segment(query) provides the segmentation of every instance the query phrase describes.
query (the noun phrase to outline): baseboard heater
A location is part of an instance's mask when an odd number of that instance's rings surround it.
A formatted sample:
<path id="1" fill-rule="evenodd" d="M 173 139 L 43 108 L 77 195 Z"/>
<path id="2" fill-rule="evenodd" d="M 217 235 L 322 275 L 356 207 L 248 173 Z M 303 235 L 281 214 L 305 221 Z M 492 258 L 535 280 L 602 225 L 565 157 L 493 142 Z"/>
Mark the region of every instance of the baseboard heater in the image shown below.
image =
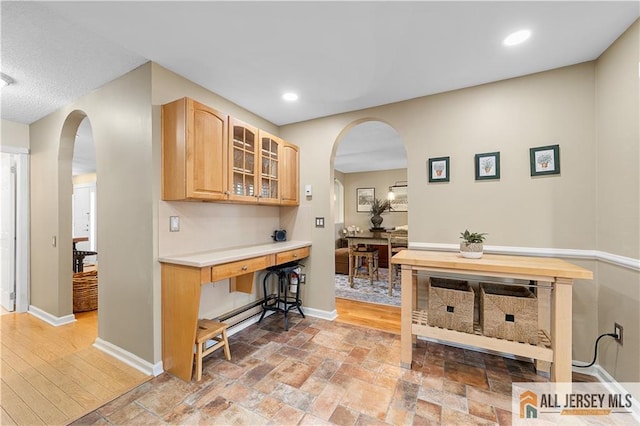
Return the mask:
<path id="1" fill-rule="evenodd" d="M 262 298 L 235 309 L 216 318 L 216 320 L 227 323 L 231 327 L 232 327 L 242 323 L 250 319 L 255 316 L 262 314 L 262 306 L 265 301 L 265 299 Z M 266 301 L 268 303 L 274 302 L 276 298 L 276 294 L 272 294 L 266 297 Z M 268 315 L 274 312 L 267 312 Z"/>

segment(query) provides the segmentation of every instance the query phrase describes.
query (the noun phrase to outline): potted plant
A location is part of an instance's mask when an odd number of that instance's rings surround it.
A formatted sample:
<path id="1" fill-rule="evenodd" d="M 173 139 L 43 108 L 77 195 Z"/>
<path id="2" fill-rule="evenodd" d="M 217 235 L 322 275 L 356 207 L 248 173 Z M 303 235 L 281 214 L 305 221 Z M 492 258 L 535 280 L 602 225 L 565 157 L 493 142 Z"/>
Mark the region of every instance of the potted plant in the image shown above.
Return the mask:
<path id="1" fill-rule="evenodd" d="M 469 258 L 475 258 L 473 259 L 481 258 L 483 254 L 483 241 L 484 243 L 486 233 L 473 233 L 466 230 L 461 233 L 461 239 L 464 241 L 460 243 L 460 252 L 464 258 Z"/>
<path id="2" fill-rule="evenodd" d="M 373 225 L 372 231 L 377 231 L 385 229 L 380 226 L 383 220 L 381 214 L 386 210 L 391 210 L 391 205 L 389 200 L 382 200 L 375 197 L 371 204 L 370 212 L 371 216 L 371 221 Z"/>

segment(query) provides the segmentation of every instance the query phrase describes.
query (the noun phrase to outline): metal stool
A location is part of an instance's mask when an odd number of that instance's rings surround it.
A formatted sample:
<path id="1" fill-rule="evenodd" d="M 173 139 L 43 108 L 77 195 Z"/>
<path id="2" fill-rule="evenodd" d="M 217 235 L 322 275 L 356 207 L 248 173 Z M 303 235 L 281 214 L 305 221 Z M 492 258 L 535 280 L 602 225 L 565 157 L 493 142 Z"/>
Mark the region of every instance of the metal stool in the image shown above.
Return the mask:
<path id="1" fill-rule="evenodd" d="M 305 316 L 301 309 L 302 302 L 299 297 L 299 290 L 300 278 L 297 272 L 302 265 L 297 262 L 290 262 L 282 265 L 278 265 L 267 268 L 268 271 L 263 280 L 264 301 L 262 305 L 263 311 L 258 322 L 262 321 L 267 311 L 284 312 L 284 320 L 285 330 L 288 331 L 288 312 L 292 309 L 297 309 L 304 319 Z M 274 298 L 270 298 L 267 292 L 267 285 L 269 278 L 275 274 L 278 278 L 277 293 Z M 289 286 L 295 286 L 295 295 L 289 294 Z"/>
<path id="2" fill-rule="evenodd" d="M 195 343 L 196 347 L 195 361 L 196 365 L 196 382 L 202 379 L 202 362 L 203 358 L 223 346 L 226 360 L 231 360 L 230 350 L 228 342 L 226 330 L 228 326 L 227 324 L 213 320 L 199 319 Z M 208 348 L 206 348 L 206 342 L 213 340 L 219 342 Z"/>

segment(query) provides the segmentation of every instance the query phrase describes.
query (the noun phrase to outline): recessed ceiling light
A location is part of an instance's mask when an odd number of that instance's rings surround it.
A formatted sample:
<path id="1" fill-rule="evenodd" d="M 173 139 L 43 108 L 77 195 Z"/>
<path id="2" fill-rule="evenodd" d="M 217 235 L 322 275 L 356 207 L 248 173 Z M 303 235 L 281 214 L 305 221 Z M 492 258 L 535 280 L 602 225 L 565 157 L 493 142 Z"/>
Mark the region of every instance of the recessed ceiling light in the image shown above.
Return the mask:
<path id="1" fill-rule="evenodd" d="M 294 101 L 298 100 L 298 95 L 295 93 L 291 92 L 287 92 L 282 95 L 282 99 L 286 100 L 287 101 Z"/>
<path id="2" fill-rule="evenodd" d="M 0 88 L 7 86 L 13 83 L 14 81 L 12 78 L 3 73 L 0 73 Z"/>
<path id="3" fill-rule="evenodd" d="M 528 39 L 531 35 L 531 31 L 526 29 L 520 30 L 513 33 L 506 37 L 502 43 L 506 46 L 513 46 L 522 43 Z"/>

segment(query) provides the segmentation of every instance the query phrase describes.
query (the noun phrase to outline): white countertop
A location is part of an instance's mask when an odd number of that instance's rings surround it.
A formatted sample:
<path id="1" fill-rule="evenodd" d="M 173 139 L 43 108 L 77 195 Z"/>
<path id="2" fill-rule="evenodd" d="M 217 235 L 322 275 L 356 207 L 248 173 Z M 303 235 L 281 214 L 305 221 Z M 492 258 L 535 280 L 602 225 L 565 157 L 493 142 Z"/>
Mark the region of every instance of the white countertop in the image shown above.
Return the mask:
<path id="1" fill-rule="evenodd" d="M 159 257 L 160 263 L 167 263 L 198 267 L 205 267 L 271 254 L 311 246 L 311 241 L 286 241 L 282 242 L 275 242 L 257 245 L 224 248 L 201 252 Z"/>

